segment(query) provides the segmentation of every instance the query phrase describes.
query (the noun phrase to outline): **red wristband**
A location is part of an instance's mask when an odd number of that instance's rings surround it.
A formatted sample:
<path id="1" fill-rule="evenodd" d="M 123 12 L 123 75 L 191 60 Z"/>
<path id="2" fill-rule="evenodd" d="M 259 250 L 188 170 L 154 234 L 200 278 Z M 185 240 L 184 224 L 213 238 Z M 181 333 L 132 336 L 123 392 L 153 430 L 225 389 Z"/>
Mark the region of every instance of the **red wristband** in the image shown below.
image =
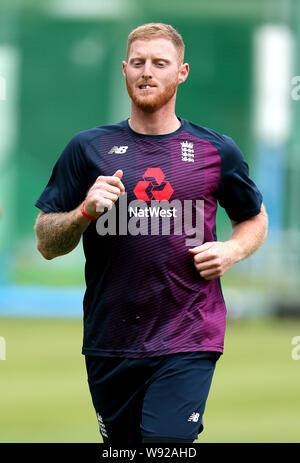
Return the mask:
<path id="1" fill-rule="evenodd" d="M 85 203 L 85 201 L 84 201 L 81 206 L 81 211 L 82 215 L 89 219 L 90 220 L 95 220 L 99 218 L 99 214 L 98 216 L 91 216 L 86 213 L 84 209 Z"/>

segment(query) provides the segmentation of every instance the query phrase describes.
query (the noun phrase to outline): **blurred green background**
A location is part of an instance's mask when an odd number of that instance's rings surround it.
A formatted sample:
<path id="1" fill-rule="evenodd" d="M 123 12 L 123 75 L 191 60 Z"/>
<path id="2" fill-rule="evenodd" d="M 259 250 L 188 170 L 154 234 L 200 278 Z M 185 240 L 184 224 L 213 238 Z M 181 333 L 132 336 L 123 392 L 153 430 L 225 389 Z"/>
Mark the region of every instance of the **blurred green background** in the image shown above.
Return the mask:
<path id="1" fill-rule="evenodd" d="M 127 36 L 131 29 L 145 22 L 167 22 L 176 27 L 183 36 L 186 46 L 186 60 L 192 67 L 188 81 L 178 89 L 177 114 L 196 123 L 230 135 L 241 148 L 250 167 L 250 174 L 262 191 L 270 222 L 269 237 L 258 253 L 233 268 L 223 279 L 223 290 L 228 309 L 228 329 L 225 344 L 225 355 L 219 361 L 205 417 L 206 429 L 198 442 L 299 442 L 299 402 L 300 362 L 291 358 L 292 338 L 300 334 L 300 212 L 299 208 L 300 186 L 300 93 L 293 79 L 300 74 L 300 0 L 172 0 L 147 2 L 143 0 L 39 0 L 2 0 L 0 7 L 0 198 L 2 213 L 0 221 L 0 335 L 6 342 L 5 360 L 0 360 L 0 442 L 99 442 L 97 423 L 89 394 L 81 349 L 82 335 L 81 308 L 84 291 L 84 259 L 81 245 L 69 255 L 45 262 L 36 250 L 33 228 L 38 211 L 33 205 L 48 181 L 54 163 L 75 132 L 128 118 L 130 106 L 121 71 L 121 62 L 125 57 Z M 220 208 L 217 219 L 218 239 L 228 239 L 231 227 L 224 211 Z"/>

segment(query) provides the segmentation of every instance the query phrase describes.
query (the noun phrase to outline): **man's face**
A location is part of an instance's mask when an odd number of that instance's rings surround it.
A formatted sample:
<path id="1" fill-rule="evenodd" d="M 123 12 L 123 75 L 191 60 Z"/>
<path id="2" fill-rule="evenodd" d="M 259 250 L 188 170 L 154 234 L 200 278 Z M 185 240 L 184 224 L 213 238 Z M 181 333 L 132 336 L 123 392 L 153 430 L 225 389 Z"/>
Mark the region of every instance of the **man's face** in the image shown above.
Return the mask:
<path id="1" fill-rule="evenodd" d="M 184 81 L 188 73 L 188 65 L 184 65 L 179 63 L 177 50 L 171 41 L 164 38 L 157 38 L 152 40 L 135 40 L 131 45 L 127 62 L 123 61 L 123 73 L 125 77 L 128 93 L 134 104 L 145 112 L 153 113 L 165 105 L 172 99 L 175 101 L 178 84 Z"/>

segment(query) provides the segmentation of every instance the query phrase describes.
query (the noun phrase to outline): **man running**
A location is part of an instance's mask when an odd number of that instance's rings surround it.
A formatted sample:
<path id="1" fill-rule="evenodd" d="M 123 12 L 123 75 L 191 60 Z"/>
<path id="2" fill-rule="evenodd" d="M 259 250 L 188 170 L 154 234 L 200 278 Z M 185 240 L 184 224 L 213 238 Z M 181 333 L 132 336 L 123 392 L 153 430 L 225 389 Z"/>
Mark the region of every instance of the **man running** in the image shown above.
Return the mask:
<path id="1" fill-rule="evenodd" d="M 175 105 L 178 86 L 187 80 L 190 66 L 184 62 L 184 44 L 181 36 L 172 26 L 159 23 L 149 23 L 132 30 L 128 38 L 126 61 L 121 64 L 131 102 L 131 114 L 129 119 L 112 125 L 97 127 L 77 133 L 69 142 L 54 167 L 50 180 L 36 204 L 41 210 L 35 225 L 38 249 L 47 260 L 71 252 L 78 244 L 82 235 L 86 264 L 85 268 L 86 288 L 84 299 L 84 335 L 82 352 L 85 356 L 90 391 L 104 442 L 112 444 L 135 444 L 151 442 L 193 442 L 203 428 L 202 418 L 216 363 L 223 351 L 226 310 L 219 280 L 234 264 L 250 256 L 262 245 L 267 233 L 267 217 L 260 192 L 248 175 L 248 167 L 238 147 L 231 138 L 176 116 Z M 224 208 L 232 222 L 232 235 L 225 243 L 217 240 L 215 223 L 218 202 Z"/>

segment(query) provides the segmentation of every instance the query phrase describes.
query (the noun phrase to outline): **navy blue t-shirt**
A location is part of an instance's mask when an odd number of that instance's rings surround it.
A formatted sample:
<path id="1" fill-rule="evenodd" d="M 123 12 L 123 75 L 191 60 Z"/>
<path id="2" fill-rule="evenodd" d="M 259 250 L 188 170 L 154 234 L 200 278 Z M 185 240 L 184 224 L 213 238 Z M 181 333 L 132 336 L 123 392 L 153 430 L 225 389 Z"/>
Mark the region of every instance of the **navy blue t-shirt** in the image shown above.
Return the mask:
<path id="1" fill-rule="evenodd" d="M 111 176 L 120 168 L 123 172 L 122 181 L 126 190 L 113 207 L 96 221 L 92 221 L 83 234 L 83 246 L 86 259 L 85 271 L 86 289 L 83 303 L 84 313 L 84 325 L 83 354 L 131 357 L 145 357 L 179 352 L 208 350 L 223 352 L 226 310 L 219 279 L 208 280 L 202 279 L 194 266 L 193 257 L 188 249 L 216 239 L 215 230 L 217 203 L 224 207 L 230 219 L 240 222 L 260 213 L 262 195 L 249 177 L 248 166 L 237 145 L 227 136 L 181 119 L 181 127 L 175 132 L 165 135 L 145 135 L 134 132 L 126 120 L 114 125 L 98 127 L 80 132 L 72 138 L 55 164 L 50 180 L 36 203 L 37 207 L 46 213 L 71 211 L 80 205 L 98 176 Z"/>

